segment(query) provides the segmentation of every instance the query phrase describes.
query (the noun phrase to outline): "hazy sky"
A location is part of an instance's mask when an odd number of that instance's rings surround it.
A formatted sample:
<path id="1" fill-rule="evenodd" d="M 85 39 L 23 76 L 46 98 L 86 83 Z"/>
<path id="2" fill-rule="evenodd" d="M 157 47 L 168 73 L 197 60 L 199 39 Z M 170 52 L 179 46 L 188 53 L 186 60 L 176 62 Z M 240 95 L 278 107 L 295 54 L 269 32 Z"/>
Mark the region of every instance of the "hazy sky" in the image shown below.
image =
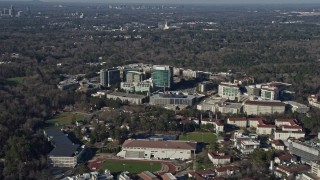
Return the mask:
<path id="1" fill-rule="evenodd" d="M 308 3 L 320 3 L 320 0 L 43 0 L 41 1 L 60 2 L 85 2 L 89 3 L 91 2 L 112 3 L 157 3 L 184 4 L 188 4 L 192 3 L 193 4 L 204 4 L 202 3 L 209 4 L 213 4 L 217 3 L 222 4 L 220 3 L 227 4 L 244 4 L 242 3 L 266 4 L 271 3 L 284 4 L 299 3 L 303 4 Z"/>

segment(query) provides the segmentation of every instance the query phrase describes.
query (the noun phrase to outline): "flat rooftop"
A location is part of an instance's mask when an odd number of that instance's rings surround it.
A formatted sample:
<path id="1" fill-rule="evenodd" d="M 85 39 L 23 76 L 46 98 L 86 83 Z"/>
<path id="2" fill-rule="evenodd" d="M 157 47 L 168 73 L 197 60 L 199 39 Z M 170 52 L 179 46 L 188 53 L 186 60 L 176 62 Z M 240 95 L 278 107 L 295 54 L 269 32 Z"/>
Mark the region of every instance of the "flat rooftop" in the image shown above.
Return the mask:
<path id="1" fill-rule="evenodd" d="M 151 97 L 156 98 L 173 98 L 188 99 L 193 99 L 197 97 L 198 96 L 190 95 L 185 95 L 181 93 L 172 92 L 169 92 L 165 93 L 160 93 L 152 95 Z"/>
<path id="2" fill-rule="evenodd" d="M 142 99 L 146 97 L 147 96 L 135 94 L 126 93 L 118 92 L 113 92 L 108 94 L 107 93 L 107 97 L 109 95 L 121 97 L 122 97 L 137 98 Z"/>

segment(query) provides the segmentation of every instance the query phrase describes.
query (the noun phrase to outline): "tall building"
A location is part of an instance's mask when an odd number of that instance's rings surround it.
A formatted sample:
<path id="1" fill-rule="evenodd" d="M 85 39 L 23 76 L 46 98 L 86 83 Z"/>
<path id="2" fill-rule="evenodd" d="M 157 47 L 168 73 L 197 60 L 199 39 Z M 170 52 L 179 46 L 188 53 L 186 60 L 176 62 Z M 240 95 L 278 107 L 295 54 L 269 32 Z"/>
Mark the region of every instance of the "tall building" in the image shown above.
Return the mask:
<path id="1" fill-rule="evenodd" d="M 154 65 L 152 71 L 151 77 L 155 87 L 158 88 L 165 88 L 169 89 L 172 87 L 173 83 L 173 68 L 172 66 L 168 66 Z"/>
<path id="2" fill-rule="evenodd" d="M 14 17 L 16 13 L 15 14 L 15 9 L 13 5 L 11 5 L 9 11 L 9 15 L 10 17 Z"/>
<path id="3" fill-rule="evenodd" d="M 120 70 L 116 69 L 117 68 L 114 68 L 110 69 L 104 69 L 100 70 L 100 84 L 105 87 L 111 87 L 112 85 L 116 85 L 116 84 L 121 82 L 120 75 Z"/>
<path id="4" fill-rule="evenodd" d="M 126 74 L 126 82 L 143 82 L 141 81 L 145 80 L 145 74 L 143 72 L 133 71 L 128 71 Z"/>

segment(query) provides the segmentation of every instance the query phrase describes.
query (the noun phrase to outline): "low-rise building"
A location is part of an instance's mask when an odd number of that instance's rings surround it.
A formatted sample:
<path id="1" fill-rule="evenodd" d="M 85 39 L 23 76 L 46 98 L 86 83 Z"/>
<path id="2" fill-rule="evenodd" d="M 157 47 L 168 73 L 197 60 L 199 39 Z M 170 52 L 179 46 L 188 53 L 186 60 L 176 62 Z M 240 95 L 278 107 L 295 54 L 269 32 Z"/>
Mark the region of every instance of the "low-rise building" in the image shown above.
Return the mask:
<path id="1" fill-rule="evenodd" d="M 290 152 L 286 152 L 282 154 L 281 155 L 274 158 L 275 163 L 280 164 L 287 164 L 291 163 L 295 160 L 294 155 L 289 153 Z"/>
<path id="2" fill-rule="evenodd" d="M 54 148 L 47 156 L 48 161 L 48 165 L 52 167 L 68 167 L 72 168 L 76 166 L 80 160 L 84 150 L 80 145 L 76 144 L 75 144 L 68 138 L 66 133 L 65 135 L 61 130 L 53 130 L 49 129 L 44 131 L 44 135 L 47 140 L 52 144 Z"/>
<path id="3" fill-rule="evenodd" d="M 232 83 L 222 82 L 219 86 L 218 91 L 218 95 L 223 98 L 229 99 L 230 100 L 234 100 L 238 99 L 241 93 L 238 84 Z"/>
<path id="4" fill-rule="evenodd" d="M 307 163 L 307 164 L 311 164 L 314 161 L 320 161 L 320 148 L 317 144 L 317 143 L 311 141 L 307 141 L 305 142 L 290 142 L 289 145 L 289 151 L 293 154 L 299 157 L 300 157 L 301 161 Z"/>
<path id="5" fill-rule="evenodd" d="M 171 173 L 166 173 L 161 176 L 162 180 L 177 180 L 177 178 Z"/>
<path id="6" fill-rule="evenodd" d="M 279 98 L 279 89 L 276 87 L 262 86 L 261 91 L 261 98 L 264 100 L 278 100 Z"/>
<path id="7" fill-rule="evenodd" d="M 264 121 L 267 119 L 263 118 L 248 118 L 248 126 L 251 128 L 257 128 L 259 124 L 264 124 Z"/>
<path id="8" fill-rule="evenodd" d="M 252 153 L 255 150 L 253 149 L 259 148 L 260 144 L 260 140 L 259 142 L 258 137 L 257 135 L 250 134 L 252 135 L 246 135 L 240 132 L 234 132 L 231 139 L 233 142 L 233 144 L 241 153 L 248 154 Z"/>
<path id="9" fill-rule="evenodd" d="M 216 133 L 224 132 L 224 125 L 221 121 L 216 119 L 217 120 L 209 120 L 203 119 L 202 121 L 201 119 L 201 124 L 204 125 L 210 124 L 214 126 Z"/>
<path id="10" fill-rule="evenodd" d="M 317 177 L 320 177 L 320 162 L 318 161 L 315 161 L 311 162 L 311 173 L 315 174 Z"/>
<path id="11" fill-rule="evenodd" d="M 139 173 L 137 176 L 140 178 L 138 179 L 145 180 L 158 180 L 160 179 L 156 177 L 158 176 L 156 176 L 152 173 L 148 171 L 143 171 L 145 172 Z"/>
<path id="12" fill-rule="evenodd" d="M 193 156 L 196 150 L 196 142 L 182 141 L 165 141 L 143 140 L 127 140 L 123 143 L 122 148 L 122 150 L 116 155 L 118 156 L 127 159 L 179 159 L 184 160 L 191 159 Z"/>
<path id="13" fill-rule="evenodd" d="M 281 151 L 285 150 L 285 145 L 282 140 L 273 140 L 271 144 L 272 148 L 273 148 L 277 150 L 283 150 Z"/>
<path id="14" fill-rule="evenodd" d="M 275 125 L 267 124 L 259 124 L 256 130 L 256 133 L 259 135 L 269 135 L 273 134 L 276 129 L 276 126 Z"/>
<path id="15" fill-rule="evenodd" d="M 283 178 L 287 177 L 291 175 L 297 175 L 299 173 L 306 172 L 310 170 L 310 167 L 306 165 L 302 164 L 291 164 L 287 165 L 278 165 L 276 168 L 276 176 Z"/>
<path id="16" fill-rule="evenodd" d="M 225 103 L 218 104 L 215 106 L 215 110 L 214 113 L 219 112 L 223 114 L 238 114 L 242 112 L 243 110 L 243 105 L 240 103 L 230 103 L 229 102 Z"/>
<path id="17" fill-rule="evenodd" d="M 150 104 L 153 105 L 158 105 L 162 106 L 171 105 L 175 105 L 179 106 L 180 105 L 193 106 L 197 100 L 197 97 L 193 95 L 185 95 L 179 92 L 167 92 L 165 93 L 160 93 L 150 96 Z"/>
<path id="18" fill-rule="evenodd" d="M 236 166 L 223 166 L 225 167 L 220 167 L 215 169 L 215 171 L 218 177 L 219 176 L 229 176 L 234 175 L 240 171 L 240 168 Z"/>
<path id="19" fill-rule="evenodd" d="M 249 125 L 248 124 L 247 118 L 231 118 L 231 117 L 227 119 L 227 124 L 233 125 L 239 127 L 245 128 Z"/>
<path id="20" fill-rule="evenodd" d="M 231 161 L 231 156 L 225 154 L 225 152 L 221 151 L 215 151 L 211 152 L 208 152 L 208 156 L 211 162 L 215 165 L 222 165 L 229 164 Z"/>
<path id="21" fill-rule="evenodd" d="M 200 180 L 212 179 L 216 177 L 217 173 L 216 175 L 215 169 L 209 168 L 211 169 L 199 170 L 198 170 L 194 172 L 190 172 L 188 175 L 188 177 L 193 179 Z"/>
<path id="22" fill-rule="evenodd" d="M 277 127 L 281 127 L 285 125 L 288 126 L 292 126 L 296 125 L 296 120 L 294 119 L 275 119 L 275 124 Z"/>
<path id="23" fill-rule="evenodd" d="M 147 102 L 148 98 L 148 97 L 143 95 L 133 94 L 118 92 L 112 92 L 114 93 L 107 94 L 106 97 L 107 99 L 111 99 L 115 100 L 120 99 L 123 103 L 136 104 L 142 104 L 146 102 Z"/>
<path id="24" fill-rule="evenodd" d="M 300 139 L 305 137 L 305 132 L 301 131 L 280 131 L 276 130 L 274 133 L 274 137 L 272 137 L 276 140 L 288 140 L 290 138 L 296 139 Z"/>
<path id="25" fill-rule="evenodd" d="M 245 102 L 244 103 L 244 113 L 246 113 L 248 115 L 253 115 L 270 114 L 278 113 L 280 114 L 285 112 L 285 104 L 281 102 L 273 101 L 247 101 Z"/>
<path id="26" fill-rule="evenodd" d="M 309 105 L 317 108 L 320 108 L 320 96 L 318 95 L 310 95 L 308 98 Z"/>
<path id="27" fill-rule="evenodd" d="M 291 101 L 284 101 L 284 103 L 288 105 L 292 112 L 303 113 L 301 114 L 306 114 L 310 109 L 309 107 L 303 104 L 297 102 Z"/>
<path id="28" fill-rule="evenodd" d="M 129 92 L 151 92 L 153 87 L 152 88 L 152 83 L 150 82 L 121 82 L 120 87 L 123 90 Z"/>
<path id="29" fill-rule="evenodd" d="M 255 140 L 251 139 L 252 140 L 241 140 L 240 144 L 237 147 L 238 151 L 239 149 L 241 153 L 244 154 L 249 154 L 253 153 L 254 150 L 258 148 L 259 148 L 260 144 L 260 141 L 259 140 Z"/>

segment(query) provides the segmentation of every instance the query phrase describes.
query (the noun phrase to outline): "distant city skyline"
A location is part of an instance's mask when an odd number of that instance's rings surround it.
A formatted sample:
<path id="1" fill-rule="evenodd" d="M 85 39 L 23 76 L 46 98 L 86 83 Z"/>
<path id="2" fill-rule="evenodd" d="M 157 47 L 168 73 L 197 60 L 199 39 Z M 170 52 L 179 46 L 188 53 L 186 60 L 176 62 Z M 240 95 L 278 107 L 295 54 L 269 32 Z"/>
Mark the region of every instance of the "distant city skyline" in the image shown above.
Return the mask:
<path id="1" fill-rule="evenodd" d="M 267 0 L 269 1 L 261 0 L 90 0 L 90 2 L 95 3 L 147 3 L 168 4 L 300 4 L 315 3 L 319 3 L 320 5 L 320 0 Z M 84 2 L 89 3 L 88 0 L 41 0 L 39 1 L 48 2 Z M 29 0 L 16 0 L 19 1 L 31 1 Z"/>

